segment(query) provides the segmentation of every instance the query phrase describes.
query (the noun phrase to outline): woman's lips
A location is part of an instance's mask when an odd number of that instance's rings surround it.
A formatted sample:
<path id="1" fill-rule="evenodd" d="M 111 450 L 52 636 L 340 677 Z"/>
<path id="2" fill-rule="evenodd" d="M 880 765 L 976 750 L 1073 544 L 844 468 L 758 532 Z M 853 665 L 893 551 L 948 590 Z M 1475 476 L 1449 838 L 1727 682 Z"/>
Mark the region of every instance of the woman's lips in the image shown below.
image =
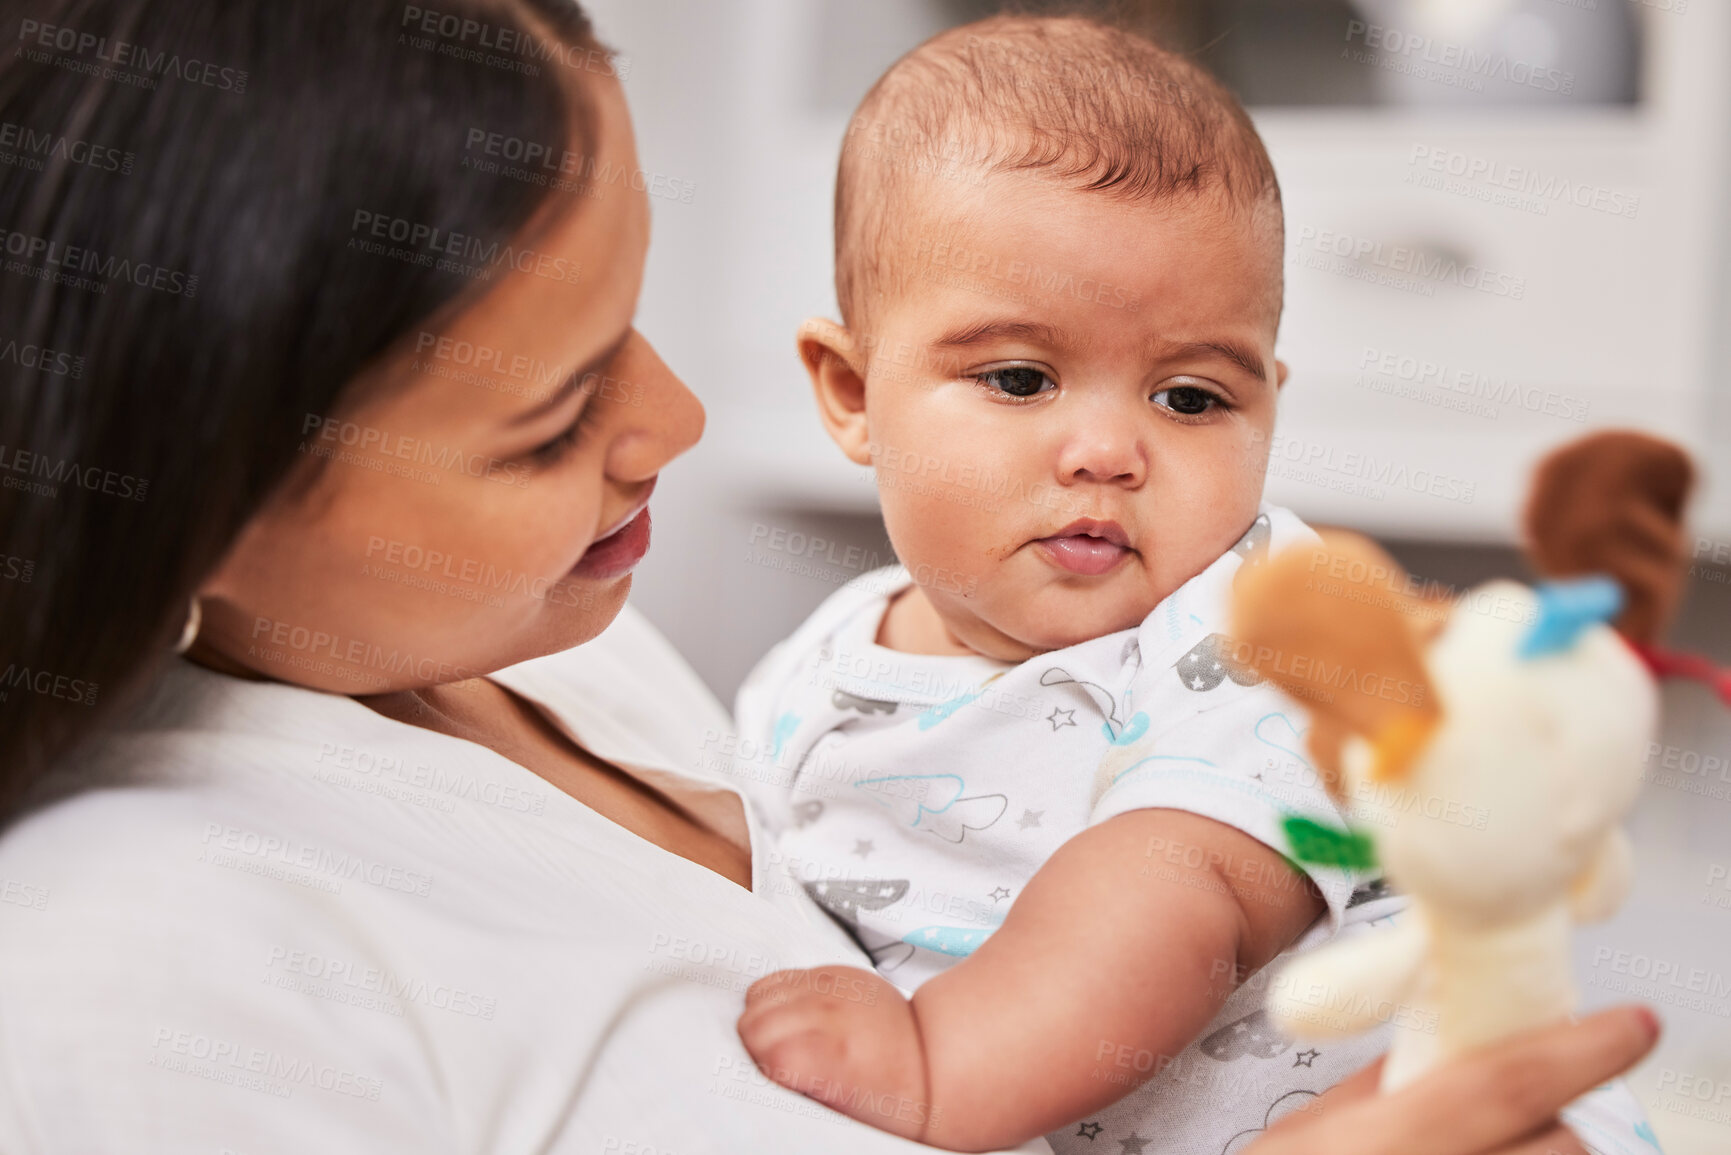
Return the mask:
<path id="1" fill-rule="evenodd" d="M 651 522 L 649 510 L 646 505 L 639 513 L 614 532 L 593 542 L 572 569 L 571 576 L 580 579 L 605 581 L 615 579 L 629 573 L 648 552 L 651 534 Z"/>
<path id="2" fill-rule="evenodd" d="M 1071 534 L 1038 539 L 1038 543 L 1052 562 L 1062 568 L 1078 574 L 1093 576 L 1104 574 L 1118 566 L 1131 551 L 1127 548 L 1105 539 L 1084 534 Z"/>

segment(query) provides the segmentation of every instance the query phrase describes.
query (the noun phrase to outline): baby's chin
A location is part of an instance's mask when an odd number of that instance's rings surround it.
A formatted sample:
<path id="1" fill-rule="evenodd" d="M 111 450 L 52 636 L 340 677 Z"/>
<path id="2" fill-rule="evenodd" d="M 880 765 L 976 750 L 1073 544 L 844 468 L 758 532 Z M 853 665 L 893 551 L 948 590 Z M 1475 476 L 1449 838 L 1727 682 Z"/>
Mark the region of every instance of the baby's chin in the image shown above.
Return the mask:
<path id="1" fill-rule="evenodd" d="M 1103 636 L 1137 628 L 1157 604 L 1089 605 L 1086 598 L 1077 598 L 1077 606 L 1036 613 L 1019 609 L 1003 615 L 993 615 L 984 622 L 1002 640 L 1000 653 L 986 655 L 1008 660 L 1026 660 L 1030 657 L 1074 646 Z"/>

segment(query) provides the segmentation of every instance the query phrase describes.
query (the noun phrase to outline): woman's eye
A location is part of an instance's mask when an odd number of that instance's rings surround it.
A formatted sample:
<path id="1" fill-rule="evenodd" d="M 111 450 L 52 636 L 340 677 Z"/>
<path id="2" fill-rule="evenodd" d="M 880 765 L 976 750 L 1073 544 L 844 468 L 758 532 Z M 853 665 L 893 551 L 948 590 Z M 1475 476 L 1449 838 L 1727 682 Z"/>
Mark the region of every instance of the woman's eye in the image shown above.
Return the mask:
<path id="1" fill-rule="evenodd" d="M 1192 386 L 1177 386 L 1154 393 L 1152 398 L 1154 402 L 1179 414 L 1189 416 L 1206 414 L 1212 407 L 1219 405 L 1218 398 L 1206 390 Z"/>
<path id="2" fill-rule="evenodd" d="M 977 380 L 988 387 L 1014 397 L 1030 397 L 1046 391 L 1045 386 L 1055 384 L 1042 370 L 1028 366 L 1015 366 L 992 370 L 975 376 Z"/>
<path id="3" fill-rule="evenodd" d="M 579 422 L 546 443 L 532 450 L 530 456 L 538 465 L 549 466 L 563 459 L 577 445 L 581 431 Z"/>
<path id="4" fill-rule="evenodd" d="M 585 428 L 592 419 L 593 404 L 585 404 L 572 424 L 549 441 L 531 450 L 528 456 L 533 462 L 543 467 L 550 467 L 558 463 L 570 454 L 582 440 Z"/>

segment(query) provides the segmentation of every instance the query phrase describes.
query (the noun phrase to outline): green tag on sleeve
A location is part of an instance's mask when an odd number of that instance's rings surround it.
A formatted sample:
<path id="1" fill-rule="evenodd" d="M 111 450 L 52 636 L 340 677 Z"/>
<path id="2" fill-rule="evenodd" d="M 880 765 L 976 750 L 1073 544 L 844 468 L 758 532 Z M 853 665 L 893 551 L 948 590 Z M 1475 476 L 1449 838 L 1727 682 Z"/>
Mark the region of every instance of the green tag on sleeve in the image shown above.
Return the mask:
<path id="1" fill-rule="evenodd" d="M 1330 827 L 1298 815 L 1288 815 L 1282 824 L 1295 861 L 1306 864 L 1353 870 L 1369 870 L 1376 866 L 1376 855 L 1373 841 L 1368 834 L 1349 829 L 1343 830 Z"/>

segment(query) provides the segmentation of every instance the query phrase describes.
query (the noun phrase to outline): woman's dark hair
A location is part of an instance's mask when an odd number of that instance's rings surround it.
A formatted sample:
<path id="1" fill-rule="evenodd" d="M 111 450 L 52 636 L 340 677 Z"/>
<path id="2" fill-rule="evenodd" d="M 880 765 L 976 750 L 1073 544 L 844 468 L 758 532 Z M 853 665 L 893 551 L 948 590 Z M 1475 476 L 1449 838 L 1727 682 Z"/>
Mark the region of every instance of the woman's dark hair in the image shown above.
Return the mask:
<path id="1" fill-rule="evenodd" d="M 309 415 L 330 414 L 357 377 L 487 288 L 484 279 L 426 256 L 441 240 L 460 236 L 470 253 L 509 242 L 548 219 L 549 188 L 477 171 L 485 138 L 550 145 L 593 156 L 594 119 L 583 93 L 611 64 L 572 0 L 31 0 L 10 5 L 0 66 L 0 820 L 17 813 L 47 769 L 126 705 L 171 652 L 194 592 L 262 504 L 291 474 Z"/>

